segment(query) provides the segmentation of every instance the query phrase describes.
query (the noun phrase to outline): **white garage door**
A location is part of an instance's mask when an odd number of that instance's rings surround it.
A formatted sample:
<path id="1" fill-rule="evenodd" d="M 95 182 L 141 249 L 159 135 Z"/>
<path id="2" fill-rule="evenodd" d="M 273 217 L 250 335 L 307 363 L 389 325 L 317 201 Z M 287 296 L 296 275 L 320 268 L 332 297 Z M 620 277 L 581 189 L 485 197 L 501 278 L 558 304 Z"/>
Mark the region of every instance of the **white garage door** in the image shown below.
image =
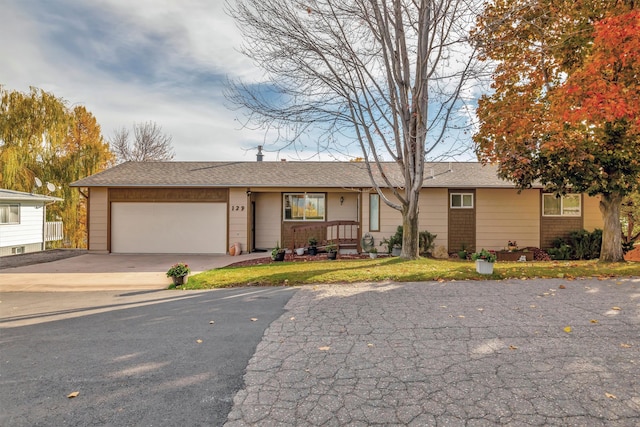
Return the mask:
<path id="1" fill-rule="evenodd" d="M 114 202 L 111 206 L 111 252 L 119 253 L 226 253 L 227 203 L 144 203 Z"/>

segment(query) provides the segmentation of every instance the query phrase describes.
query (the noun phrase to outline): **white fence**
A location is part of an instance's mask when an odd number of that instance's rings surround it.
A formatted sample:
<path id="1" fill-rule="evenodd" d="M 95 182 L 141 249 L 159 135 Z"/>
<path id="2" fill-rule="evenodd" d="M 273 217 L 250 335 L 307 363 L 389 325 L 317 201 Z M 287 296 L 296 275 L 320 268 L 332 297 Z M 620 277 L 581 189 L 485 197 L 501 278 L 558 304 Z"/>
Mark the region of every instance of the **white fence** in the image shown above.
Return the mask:
<path id="1" fill-rule="evenodd" d="M 45 242 L 63 240 L 64 236 L 63 231 L 63 221 L 56 221 L 52 222 L 45 222 Z"/>

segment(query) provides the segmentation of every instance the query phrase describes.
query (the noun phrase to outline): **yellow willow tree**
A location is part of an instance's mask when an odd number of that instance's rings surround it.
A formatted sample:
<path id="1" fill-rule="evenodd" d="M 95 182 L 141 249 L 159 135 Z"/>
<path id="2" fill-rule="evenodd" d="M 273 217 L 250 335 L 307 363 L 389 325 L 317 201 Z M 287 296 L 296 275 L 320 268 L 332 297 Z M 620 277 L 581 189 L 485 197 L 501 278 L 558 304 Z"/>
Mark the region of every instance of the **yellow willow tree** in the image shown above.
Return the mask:
<path id="1" fill-rule="evenodd" d="M 68 247 L 82 247 L 86 244 L 85 201 L 75 189 L 71 189 L 68 184 L 72 182 L 105 169 L 111 165 L 114 157 L 104 141 L 97 121 L 83 106 L 77 106 L 71 111 L 66 105 L 65 101 L 47 92 L 34 88 L 27 93 L 6 90 L 0 87 L 2 98 L 0 113 L 0 187 L 27 192 L 34 191 L 34 181 L 36 177 L 46 182 L 56 183 L 57 189 L 51 194 L 63 198 L 63 202 L 51 205 L 47 210 L 48 220 L 62 220 L 64 224 L 65 240 L 63 244 Z"/>
<path id="2" fill-rule="evenodd" d="M 372 186 L 388 206 L 401 212 L 403 229 L 402 258 L 418 258 L 418 231 L 419 195 L 423 185 L 425 161 L 445 158 L 461 148 L 459 142 L 449 131 L 467 126 L 470 113 L 465 101 L 477 76 L 477 64 L 473 47 L 469 44 L 469 30 L 476 13 L 473 0 L 239 0 L 228 2 L 228 9 L 244 37 L 243 51 L 265 74 L 256 81 L 233 82 L 228 95 L 233 104 L 247 114 L 247 123 L 276 132 L 286 147 L 298 150 L 311 141 L 316 150 L 341 155 L 354 146 L 369 174 Z"/>

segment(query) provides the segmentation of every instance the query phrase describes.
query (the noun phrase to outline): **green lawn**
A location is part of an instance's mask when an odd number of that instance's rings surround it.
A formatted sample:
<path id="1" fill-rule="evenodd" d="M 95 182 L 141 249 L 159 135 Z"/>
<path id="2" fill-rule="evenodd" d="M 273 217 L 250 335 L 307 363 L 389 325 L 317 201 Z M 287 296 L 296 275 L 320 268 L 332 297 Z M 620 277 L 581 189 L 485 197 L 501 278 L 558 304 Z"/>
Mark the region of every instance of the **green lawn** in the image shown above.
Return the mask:
<path id="1" fill-rule="evenodd" d="M 518 278 L 524 279 L 537 278 L 619 277 L 640 276 L 640 262 L 616 263 L 600 263 L 596 261 L 507 262 L 495 262 L 493 275 L 480 275 L 475 270 L 475 264 L 471 261 L 423 259 L 408 261 L 393 257 L 389 258 L 302 262 L 284 262 L 245 267 L 230 267 L 213 270 L 190 276 L 185 289 L 199 289 L 254 285 L 268 286 L 281 285 L 300 285 L 318 283 L 344 283 L 394 281 L 402 282 L 425 281 L 476 280 Z"/>

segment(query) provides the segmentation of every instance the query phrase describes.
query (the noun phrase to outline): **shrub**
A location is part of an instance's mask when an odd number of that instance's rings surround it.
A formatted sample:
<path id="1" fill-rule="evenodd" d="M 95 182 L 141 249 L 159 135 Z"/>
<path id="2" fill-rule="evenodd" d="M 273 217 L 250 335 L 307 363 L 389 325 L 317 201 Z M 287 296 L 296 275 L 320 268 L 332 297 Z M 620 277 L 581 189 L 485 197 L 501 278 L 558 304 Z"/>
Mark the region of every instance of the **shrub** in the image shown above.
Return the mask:
<path id="1" fill-rule="evenodd" d="M 434 251 L 435 241 L 437 235 L 431 233 L 427 231 L 423 231 L 419 233 L 419 252 L 421 256 L 424 256 L 432 253 L 433 249 Z"/>
<path id="2" fill-rule="evenodd" d="M 553 247 L 547 251 L 551 258 L 557 260 L 582 260 L 597 259 L 600 254 L 602 239 L 602 230 L 597 229 L 592 232 L 585 230 L 580 230 L 572 231 L 567 238 L 558 238 L 553 241 Z"/>

